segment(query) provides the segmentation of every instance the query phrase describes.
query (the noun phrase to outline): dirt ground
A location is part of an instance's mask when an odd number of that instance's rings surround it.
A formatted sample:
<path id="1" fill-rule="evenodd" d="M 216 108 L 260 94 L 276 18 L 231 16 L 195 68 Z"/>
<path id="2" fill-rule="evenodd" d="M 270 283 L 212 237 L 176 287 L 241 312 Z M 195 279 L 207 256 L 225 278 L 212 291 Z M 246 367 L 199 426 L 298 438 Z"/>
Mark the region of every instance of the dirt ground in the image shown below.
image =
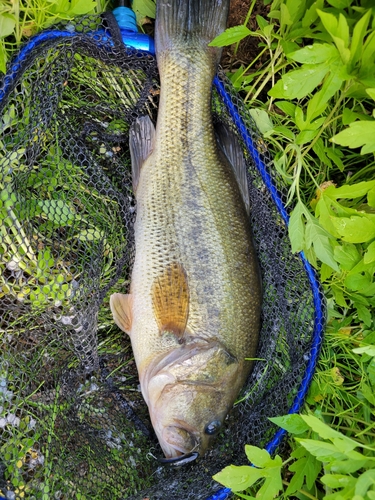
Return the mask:
<path id="1" fill-rule="evenodd" d="M 259 42 L 256 38 L 248 37 L 240 42 L 236 55 L 234 52 L 236 44 L 229 47 L 224 47 L 221 64 L 225 69 L 236 70 L 241 64 L 247 66 L 258 53 L 259 51 L 258 44 Z M 251 2 L 250 0 L 231 0 L 228 22 L 228 27 L 238 26 L 243 23 L 247 15 Z M 262 0 L 258 0 L 255 5 L 248 23 L 247 27 L 254 32 L 257 28 L 256 16 L 260 15 L 266 19 L 270 7 L 265 7 Z"/>

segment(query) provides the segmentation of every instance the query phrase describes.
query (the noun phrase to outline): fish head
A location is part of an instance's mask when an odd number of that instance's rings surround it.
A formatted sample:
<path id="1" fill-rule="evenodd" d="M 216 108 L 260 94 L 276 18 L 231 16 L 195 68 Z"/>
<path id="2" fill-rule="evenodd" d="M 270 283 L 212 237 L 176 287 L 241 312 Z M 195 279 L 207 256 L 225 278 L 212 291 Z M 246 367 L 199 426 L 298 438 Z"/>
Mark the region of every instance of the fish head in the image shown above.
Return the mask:
<path id="1" fill-rule="evenodd" d="M 143 388 L 148 403 L 151 420 L 155 431 L 166 458 L 174 458 L 197 451 L 202 457 L 222 428 L 223 422 L 235 399 L 239 390 L 243 383 L 243 368 L 234 357 L 230 355 L 219 342 L 186 345 L 170 353 L 165 360 L 154 367 L 152 375 L 148 379 L 148 386 Z"/>

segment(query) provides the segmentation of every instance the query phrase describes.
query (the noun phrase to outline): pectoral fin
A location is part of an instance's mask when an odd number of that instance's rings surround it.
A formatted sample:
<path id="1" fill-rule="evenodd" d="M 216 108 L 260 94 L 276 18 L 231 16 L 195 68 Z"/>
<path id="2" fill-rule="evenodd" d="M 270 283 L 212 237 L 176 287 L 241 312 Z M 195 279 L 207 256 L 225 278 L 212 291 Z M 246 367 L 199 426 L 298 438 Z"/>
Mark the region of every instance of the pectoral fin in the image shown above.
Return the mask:
<path id="1" fill-rule="evenodd" d="M 133 191 L 136 192 L 139 180 L 141 166 L 151 153 L 154 147 L 155 133 L 155 128 L 151 120 L 148 115 L 137 118 L 130 127 L 129 136 L 129 145 L 131 158 L 132 172 Z"/>
<path id="2" fill-rule="evenodd" d="M 183 267 L 178 263 L 172 263 L 166 267 L 160 276 L 155 281 L 152 287 L 152 298 L 154 314 L 159 328 L 160 333 L 167 331 L 176 335 L 177 337 L 182 338 L 184 334 L 188 318 L 189 304 L 189 291 L 186 273 Z"/>
<path id="3" fill-rule="evenodd" d="M 218 144 L 227 158 L 232 167 L 239 186 L 240 190 L 246 209 L 247 213 L 250 213 L 250 203 L 247 179 L 247 168 L 242 148 L 236 135 L 228 126 L 223 123 L 218 123 L 214 126 Z"/>
<path id="4" fill-rule="evenodd" d="M 113 316 L 115 322 L 120 329 L 129 334 L 130 334 L 132 321 L 132 294 L 124 294 L 116 293 L 111 295 L 110 300 L 110 306 Z"/>

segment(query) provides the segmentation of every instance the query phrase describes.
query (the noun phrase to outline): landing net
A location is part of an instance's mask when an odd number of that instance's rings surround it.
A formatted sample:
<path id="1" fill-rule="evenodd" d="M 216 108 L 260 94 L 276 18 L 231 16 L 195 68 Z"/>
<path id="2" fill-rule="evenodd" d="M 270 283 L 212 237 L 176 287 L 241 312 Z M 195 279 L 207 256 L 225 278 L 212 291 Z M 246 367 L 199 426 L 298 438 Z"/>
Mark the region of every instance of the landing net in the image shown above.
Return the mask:
<path id="1" fill-rule="evenodd" d="M 109 309 L 109 294 L 127 291 L 134 253 L 133 226 L 137 208 L 132 190 L 128 130 L 136 117 L 147 114 L 157 120 L 159 85 L 156 61 L 150 54 L 129 49 L 108 31 L 108 21 L 99 17 L 86 17 L 58 26 L 31 39 L 9 66 L 8 74 L 0 81 L 0 494 L 7 499 L 116 499 L 125 498 L 158 500 L 226 498 L 227 493 L 211 477 L 227 464 L 245 464 L 244 444 L 264 445 L 272 453 L 280 445 L 282 434 L 267 418 L 299 410 L 314 370 L 324 323 L 323 296 L 311 268 L 301 255 L 292 255 L 287 232 L 286 194 L 265 143 L 236 93 L 221 72 L 215 80 L 212 101 L 213 120 L 229 123 L 242 142 L 248 166 L 252 225 L 263 281 L 262 329 L 255 367 L 216 444 L 203 459 L 175 469 L 160 466 L 155 457 L 163 455 L 150 426 L 147 408 L 142 398 L 129 340 L 114 324 Z"/>

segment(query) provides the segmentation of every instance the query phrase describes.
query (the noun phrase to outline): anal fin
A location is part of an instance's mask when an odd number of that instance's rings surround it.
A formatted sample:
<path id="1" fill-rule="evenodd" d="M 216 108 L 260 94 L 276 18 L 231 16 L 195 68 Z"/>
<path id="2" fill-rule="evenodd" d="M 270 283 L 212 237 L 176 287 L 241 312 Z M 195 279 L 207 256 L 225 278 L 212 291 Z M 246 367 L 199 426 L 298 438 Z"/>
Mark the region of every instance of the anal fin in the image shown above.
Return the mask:
<path id="1" fill-rule="evenodd" d="M 215 125 L 215 131 L 218 144 L 228 160 L 233 169 L 236 179 L 238 183 L 243 200 L 248 214 L 250 213 L 250 201 L 248 188 L 246 163 L 242 149 L 238 139 L 234 132 L 226 125 L 221 122 L 216 124 Z"/>
<path id="2" fill-rule="evenodd" d="M 189 306 L 189 291 L 186 273 L 181 264 L 175 262 L 167 266 L 155 281 L 152 287 L 152 299 L 154 314 L 160 333 L 168 331 L 174 334 L 180 339 L 184 336 L 186 326 L 188 318 Z"/>
<path id="3" fill-rule="evenodd" d="M 148 115 L 137 118 L 130 127 L 129 136 L 129 145 L 131 158 L 133 190 L 135 193 L 138 185 L 141 168 L 143 164 L 153 150 L 155 138 L 155 128 L 151 120 Z"/>

